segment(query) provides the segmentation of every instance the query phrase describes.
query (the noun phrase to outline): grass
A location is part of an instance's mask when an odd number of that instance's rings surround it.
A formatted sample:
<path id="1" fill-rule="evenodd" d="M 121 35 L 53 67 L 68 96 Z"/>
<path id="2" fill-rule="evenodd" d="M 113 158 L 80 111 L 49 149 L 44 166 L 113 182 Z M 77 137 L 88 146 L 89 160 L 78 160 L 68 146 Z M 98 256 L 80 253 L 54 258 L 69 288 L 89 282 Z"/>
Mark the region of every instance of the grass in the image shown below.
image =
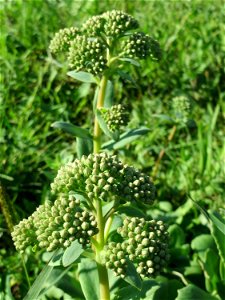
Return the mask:
<path id="1" fill-rule="evenodd" d="M 152 117 L 156 114 L 172 115 L 171 102 L 173 97 L 179 94 L 187 95 L 195 103 L 191 116 L 194 121 L 189 127 L 179 126 L 172 141 L 165 147 L 165 155 L 162 159 L 156 180 L 159 200 L 171 202 L 174 210 L 186 204 L 188 193 L 206 208 L 217 209 L 223 206 L 224 192 L 224 168 L 222 163 L 225 157 L 223 129 L 225 88 L 224 55 L 225 48 L 224 1 L 140 1 L 138 6 L 135 1 L 117 1 L 117 8 L 125 10 L 140 19 L 141 28 L 159 41 L 164 53 L 160 64 L 149 62 L 140 69 L 132 70 L 131 74 L 138 84 L 136 88 L 131 82 L 120 79 L 116 84 L 117 93 L 114 98 L 118 102 L 123 98 L 132 108 L 132 119 L 131 126 L 144 125 L 152 129 L 147 136 L 118 152 L 122 159 L 130 162 L 150 174 L 160 151 L 164 146 L 172 125 L 162 119 Z M 85 124 L 88 128 L 93 120 L 89 109 L 92 87 L 87 84 L 80 85 L 66 77 L 66 67 L 53 60 L 48 50 L 49 42 L 54 33 L 61 28 L 80 24 L 89 16 L 115 8 L 115 1 L 26 1 L 15 0 L 1 3 L 2 29 L 0 40 L 1 57 L 0 140 L 0 177 L 21 219 L 29 215 L 48 196 L 50 183 L 60 165 L 76 157 L 75 143 L 70 136 L 54 130 L 50 125 L 55 121 L 69 121 L 77 125 Z M 5 260 L 0 266 L 0 270 L 6 272 L 6 288 L 12 287 L 14 297 L 21 298 L 14 290 L 23 279 L 23 274 L 18 274 L 21 267 L 11 242 L 3 216 L 0 214 L 1 235 L 0 240 L 0 258 Z M 35 254 L 29 268 L 31 278 L 35 278 L 43 262 L 36 264 L 39 254 Z M 17 272 L 12 278 L 16 283 L 9 283 L 9 276 Z"/>

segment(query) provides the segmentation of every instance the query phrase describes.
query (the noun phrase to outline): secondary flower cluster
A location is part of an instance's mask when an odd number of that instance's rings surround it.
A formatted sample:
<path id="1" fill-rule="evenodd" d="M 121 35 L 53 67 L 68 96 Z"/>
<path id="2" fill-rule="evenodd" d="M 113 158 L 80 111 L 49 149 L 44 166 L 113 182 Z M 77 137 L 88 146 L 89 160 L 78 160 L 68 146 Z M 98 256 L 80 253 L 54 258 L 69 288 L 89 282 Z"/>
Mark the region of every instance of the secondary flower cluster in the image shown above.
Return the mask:
<path id="1" fill-rule="evenodd" d="M 120 129 L 122 127 L 120 126 L 125 126 L 128 124 L 129 120 L 129 114 L 127 111 L 126 107 L 120 104 L 119 105 L 115 105 L 110 108 L 111 109 L 103 108 L 100 109 L 104 120 L 106 123 L 110 131 L 114 132 Z"/>
<path id="2" fill-rule="evenodd" d="M 143 218 L 130 217 L 126 217 L 123 222 L 123 226 L 119 227 L 117 231 L 123 241 L 121 242 L 110 242 L 105 249 L 105 259 L 107 268 L 113 269 L 116 275 L 123 277 L 125 276 L 127 267 L 127 260 L 130 260 L 136 267 L 137 272 L 144 277 L 152 277 L 158 275 L 161 270 L 165 267 L 169 259 L 168 242 L 168 235 L 167 228 L 162 221 L 154 221 L 156 220 L 147 221 Z"/>
<path id="3" fill-rule="evenodd" d="M 51 41 L 49 48 L 52 53 L 67 52 L 69 49 L 71 45 L 71 42 L 80 34 L 80 30 L 79 29 L 75 27 L 70 27 L 72 28 L 67 28 L 59 30 L 60 31 L 56 33 L 54 38 Z"/>
<path id="4" fill-rule="evenodd" d="M 150 56 L 151 58 L 156 60 L 160 59 L 161 55 L 161 52 L 159 44 L 156 40 L 153 39 L 148 35 L 142 32 L 136 32 L 130 36 L 128 40 L 124 42 L 124 55 L 133 58 L 145 59 Z"/>
<path id="5" fill-rule="evenodd" d="M 130 201 L 139 201 L 146 204 L 152 204 L 155 196 L 155 188 L 148 176 L 129 166 L 125 165 L 114 156 L 107 155 L 106 153 L 102 153 L 98 154 L 91 154 L 88 156 L 83 156 L 81 160 L 77 159 L 72 163 L 67 164 L 60 169 L 54 181 L 51 185 L 52 191 L 54 193 L 65 193 L 67 194 L 72 191 L 84 194 L 86 198 L 92 201 L 95 199 L 99 199 L 105 201 L 117 200 L 123 203 Z"/>
<path id="6" fill-rule="evenodd" d="M 121 11 L 116 10 L 112 10 L 102 14 L 103 15 L 94 16 L 90 18 L 84 23 L 82 27 L 83 31 L 91 36 L 95 36 L 101 34 L 103 34 L 108 37 L 113 38 L 117 38 L 123 35 L 127 32 L 131 30 L 133 30 L 139 27 L 137 20 L 130 15 Z"/>
<path id="7" fill-rule="evenodd" d="M 35 212 L 27 219 L 22 220 L 19 224 L 14 227 L 14 231 L 12 233 L 12 237 L 17 250 L 22 252 L 29 246 L 36 246 L 40 248 L 43 248 L 50 252 L 60 248 L 68 248 L 75 239 L 86 248 L 90 242 L 90 237 L 94 235 L 98 232 L 97 223 L 93 215 L 80 207 L 80 201 L 71 196 L 60 195 L 55 201 L 54 203 L 47 202 L 44 204 L 39 206 Z"/>
<path id="8" fill-rule="evenodd" d="M 77 36 L 73 42 L 71 44 L 68 55 L 68 60 L 71 68 L 78 70 L 84 69 L 88 72 L 92 73 L 96 75 L 103 72 L 106 67 L 107 60 L 105 59 L 106 47 L 100 40 L 101 39 L 95 38 L 90 39 L 85 36 Z"/>
<path id="9" fill-rule="evenodd" d="M 139 27 L 138 21 L 130 15 L 121 11 L 115 10 L 105 12 L 102 16 L 106 21 L 104 25 L 104 33 L 108 36 L 115 37 L 119 37 L 123 35 L 127 32 L 131 30 L 135 29 Z"/>
<path id="10" fill-rule="evenodd" d="M 137 20 L 130 15 L 121 11 L 116 10 L 112 10 L 97 16 L 94 16 L 88 19 L 81 27 L 81 29 L 74 27 L 62 29 L 57 33 L 55 35 L 50 44 L 50 51 L 55 54 L 61 52 L 66 54 L 70 68 L 73 68 L 77 71 L 83 70 L 96 75 L 102 74 L 107 68 L 108 64 L 107 57 L 107 52 L 119 57 L 122 54 L 137 58 L 156 57 L 156 50 L 159 49 L 158 43 L 143 33 L 139 32 L 132 34 L 129 32 L 136 29 L 139 27 Z M 113 53 L 114 47 L 118 50 L 119 53 Z M 126 38 L 126 41 L 122 41 Z"/>
<path id="11" fill-rule="evenodd" d="M 190 109 L 191 107 L 189 98 L 184 95 L 182 95 L 173 98 L 173 110 L 175 114 L 175 118 L 177 122 L 181 122 L 180 121 L 185 123 L 189 120 L 188 119 L 190 113 Z"/>

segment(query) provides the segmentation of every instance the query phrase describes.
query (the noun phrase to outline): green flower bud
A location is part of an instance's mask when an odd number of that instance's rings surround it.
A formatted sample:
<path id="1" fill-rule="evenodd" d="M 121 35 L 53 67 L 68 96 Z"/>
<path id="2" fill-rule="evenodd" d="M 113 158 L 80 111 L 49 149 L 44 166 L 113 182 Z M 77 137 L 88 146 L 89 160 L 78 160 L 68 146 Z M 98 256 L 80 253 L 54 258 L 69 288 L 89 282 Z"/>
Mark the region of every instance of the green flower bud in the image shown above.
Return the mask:
<path id="1" fill-rule="evenodd" d="M 166 230 L 166 227 L 162 221 L 158 222 L 153 220 L 147 221 L 143 219 L 126 217 L 123 222 L 123 226 L 118 228 L 117 232 L 121 235 L 121 238 L 123 238 L 123 242 L 114 244 L 110 243 L 106 247 L 106 262 L 112 262 L 119 261 L 123 265 L 122 269 L 124 275 L 127 267 L 126 260 L 127 258 L 132 261 L 137 268 L 137 272 L 144 277 L 149 277 L 156 276 L 166 264 L 169 259 L 168 246 L 168 234 Z M 113 269 L 117 276 L 119 275 L 118 270 L 119 264 L 117 263 L 115 264 L 109 264 L 111 269 Z M 158 231 L 162 232 L 158 236 L 157 241 L 150 239 L 155 236 L 153 233 Z M 139 228 L 138 232 L 140 232 L 138 238 L 135 234 L 136 229 Z M 132 231 L 134 234 L 134 238 L 132 238 L 130 234 Z M 115 255 L 116 255 L 117 259 L 116 261 Z M 123 263 L 121 262 L 123 259 Z"/>
<path id="2" fill-rule="evenodd" d="M 72 27 L 71 28 L 67 28 L 59 30 L 59 32 L 55 34 L 54 38 L 51 41 L 49 48 L 52 53 L 64 52 L 68 51 L 72 41 L 80 34 L 80 30 L 78 28 Z"/>
<path id="3" fill-rule="evenodd" d="M 75 40 L 71 44 L 69 50 L 68 59 L 70 67 L 78 71 L 82 70 L 91 73 L 95 75 L 102 73 L 106 68 L 106 48 L 105 44 L 103 44 L 101 40 L 97 38 L 88 38 L 85 36 L 77 36 Z"/>
<path id="4" fill-rule="evenodd" d="M 175 121 L 178 123 L 180 122 L 187 123 L 190 113 L 191 109 L 190 100 L 187 96 L 183 95 L 175 97 L 172 100 L 172 106 L 175 117 Z"/>
<path id="5" fill-rule="evenodd" d="M 127 57 L 134 58 L 145 59 L 150 56 L 153 60 L 157 60 L 161 58 L 161 51 L 158 42 L 153 39 L 148 35 L 144 33 L 140 32 L 136 32 L 130 36 L 128 40 L 124 42 L 123 46 L 124 52 L 124 56 L 129 56 Z"/>
<path id="6" fill-rule="evenodd" d="M 109 109 L 105 108 L 101 108 L 100 110 L 109 130 L 113 132 L 118 131 L 116 130 L 120 131 L 121 127 L 125 126 L 128 124 L 129 120 L 129 112 L 128 112 L 126 107 L 120 104 L 119 105 L 115 105 L 113 106 Z"/>
<path id="7" fill-rule="evenodd" d="M 121 37 L 122 36 L 127 32 L 131 30 L 136 29 L 139 25 L 136 19 L 135 19 L 131 16 L 121 11 L 116 10 L 112 10 L 105 13 L 101 16 L 107 21 L 104 24 L 104 32 L 107 36 L 115 38 Z"/>

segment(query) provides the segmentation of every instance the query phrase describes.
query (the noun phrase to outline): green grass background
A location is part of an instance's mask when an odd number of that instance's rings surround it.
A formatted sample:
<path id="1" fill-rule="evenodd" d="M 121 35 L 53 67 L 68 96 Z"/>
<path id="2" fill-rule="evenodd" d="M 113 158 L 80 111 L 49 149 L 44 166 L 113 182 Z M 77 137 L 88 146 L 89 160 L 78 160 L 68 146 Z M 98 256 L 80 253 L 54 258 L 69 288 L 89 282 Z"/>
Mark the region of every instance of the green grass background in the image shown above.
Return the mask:
<path id="1" fill-rule="evenodd" d="M 225 88 L 225 4 L 223 0 L 207 1 L 124 1 L 115 1 L 33 0 L 23 1 L 16 0 L 0 2 L 1 8 L 0 63 L 1 71 L 0 126 L 0 179 L 4 185 L 21 218 L 26 217 L 45 199 L 49 191 L 49 186 L 60 165 L 76 157 L 75 142 L 71 136 L 55 130 L 50 125 L 55 121 L 69 121 L 77 125 L 91 126 L 92 122 L 91 107 L 94 88 L 87 84 L 80 84 L 67 77 L 65 67 L 58 64 L 50 55 L 48 45 L 55 32 L 64 27 L 78 26 L 89 17 L 114 8 L 124 10 L 138 19 L 142 30 L 158 40 L 163 51 L 163 58 L 158 64 L 150 61 L 142 63 L 141 69 L 133 69 L 131 73 L 139 87 L 135 87 L 130 83 L 119 80 L 116 84 L 116 93 L 115 98 L 116 102 L 124 101 L 132 107 L 132 126 L 146 125 L 152 130 L 147 136 L 118 152 L 121 158 L 142 169 L 150 175 L 158 154 L 165 144 L 171 125 L 160 119 L 154 118 L 154 114 L 172 115 L 171 103 L 174 96 L 181 94 L 188 96 L 194 103 L 191 118 L 195 121 L 188 127 L 178 126 L 174 139 L 166 149 L 166 154 L 162 160 L 156 181 L 159 200 L 172 202 L 174 209 L 185 203 L 187 192 L 207 208 L 218 208 L 224 206 L 224 168 L 225 148 L 224 144 Z M 0 238 L 1 253 L 3 258 L 7 248 L 14 253 L 9 234 L 3 234 Z M 6 228 L 5 220 L 0 213 L 0 228 Z"/>

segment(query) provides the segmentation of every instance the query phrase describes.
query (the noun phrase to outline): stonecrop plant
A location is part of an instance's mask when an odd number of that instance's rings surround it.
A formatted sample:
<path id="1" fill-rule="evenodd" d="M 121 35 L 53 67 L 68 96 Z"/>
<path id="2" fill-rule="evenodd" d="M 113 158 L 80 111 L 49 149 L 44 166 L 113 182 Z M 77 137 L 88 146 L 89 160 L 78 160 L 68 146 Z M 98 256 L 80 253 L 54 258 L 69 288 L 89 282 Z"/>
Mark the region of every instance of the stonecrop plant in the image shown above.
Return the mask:
<path id="1" fill-rule="evenodd" d="M 109 286 L 108 269 L 112 269 L 115 275 L 140 288 L 142 280 L 159 275 L 169 260 L 168 237 L 167 227 L 162 220 L 151 220 L 147 217 L 140 217 L 137 211 L 143 210 L 143 214 L 154 202 L 156 193 L 154 184 L 149 176 L 122 162 L 113 152 L 117 149 L 138 138 L 148 132 L 148 128 L 125 129 L 129 121 L 129 113 L 121 98 L 121 103 L 113 103 L 113 78 L 128 64 L 140 67 L 139 60 L 151 59 L 156 61 L 160 59 L 161 53 L 158 42 L 145 33 L 138 31 L 139 25 L 137 20 L 130 15 L 121 11 L 114 10 L 90 18 L 79 28 L 65 28 L 56 33 L 50 44 L 49 48 L 53 56 L 63 57 L 71 70 L 68 75 L 77 80 L 95 84 L 96 88 L 93 103 L 93 113 L 94 119 L 93 130 L 89 130 L 64 122 L 54 122 L 53 127 L 61 129 L 76 136 L 77 158 L 74 162 L 70 162 L 60 168 L 51 186 L 51 197 L 44 204 L 40 205 L 32 215 L 15 226 L 12 235 L 16 249 L 22 253 L 30 246 L 35 250 L 40 249 L 52 253 L 52 257 L 61 257 L 64 267 L 66 260 L 78 263 L 78 269 L 82 270 L 85 260 L 95 262 L 98 271 L 99 283 L 99 299 L 104 300 L 111 299 Z M 81 283 L 85 299 L 90 299 L 85 289 Z"/>

